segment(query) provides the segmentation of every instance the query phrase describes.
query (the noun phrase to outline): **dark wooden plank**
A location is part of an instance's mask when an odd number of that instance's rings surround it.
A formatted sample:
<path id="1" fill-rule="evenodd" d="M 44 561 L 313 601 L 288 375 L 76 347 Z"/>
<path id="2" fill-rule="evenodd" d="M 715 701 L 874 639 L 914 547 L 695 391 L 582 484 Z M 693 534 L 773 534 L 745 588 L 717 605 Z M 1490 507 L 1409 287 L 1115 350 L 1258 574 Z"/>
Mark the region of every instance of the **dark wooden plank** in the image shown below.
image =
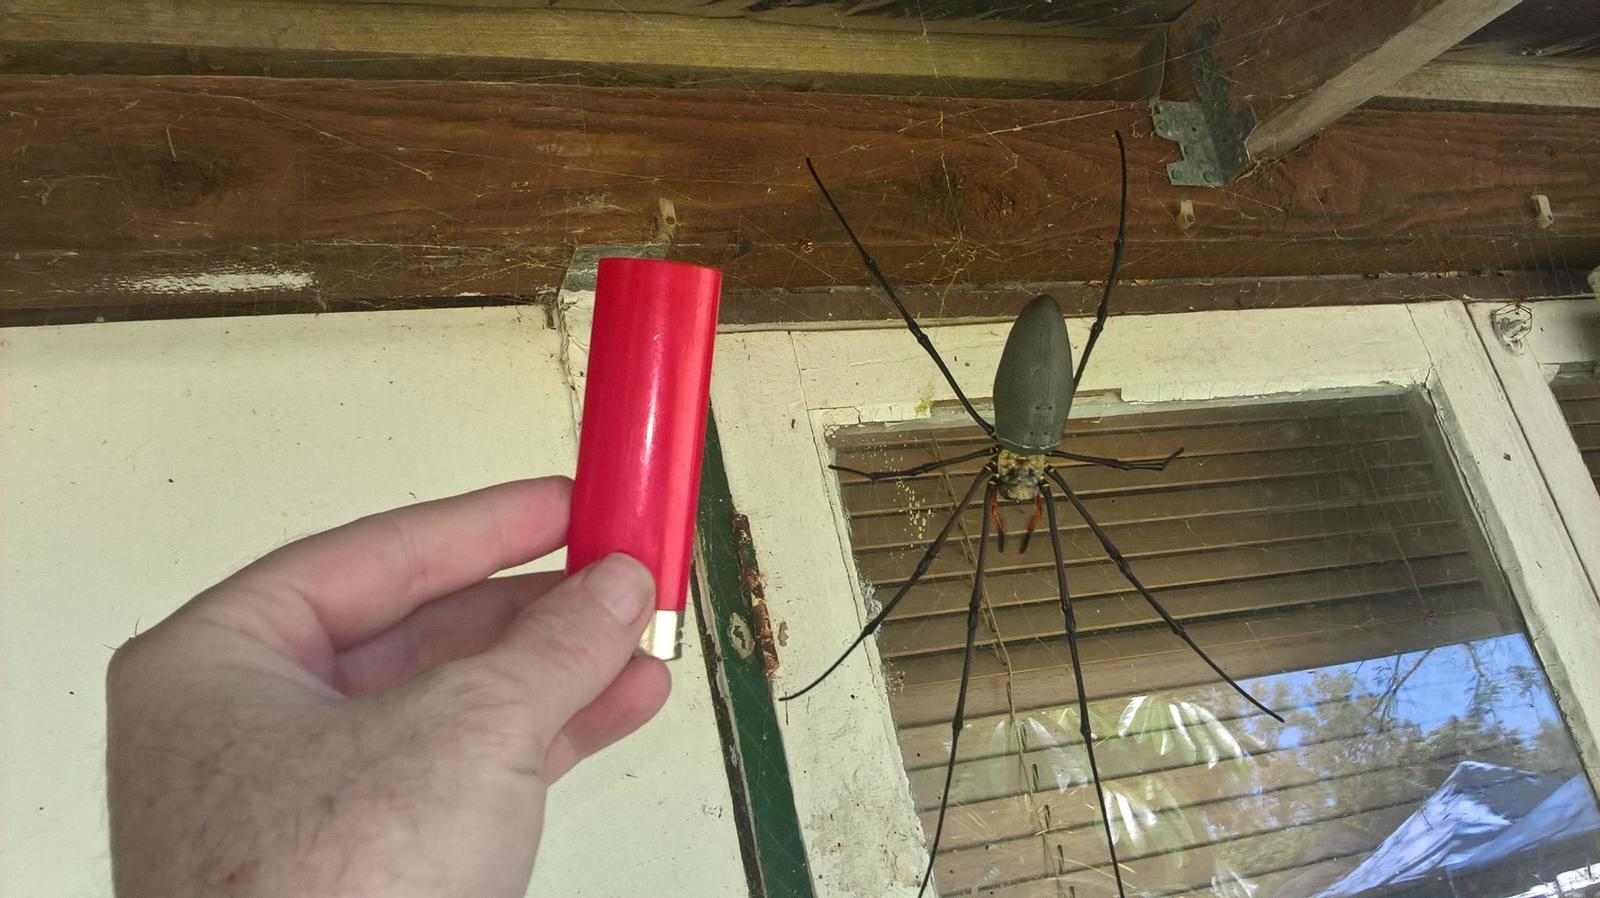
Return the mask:
<path id="1" fill-rule="evenodd" d="M 219 292 L 200 282 L 193 291 L 140 291 L 130 299 L 126 285 L 91 283 L 74 275 L 72 255 L 34 260 L 35 277 L 57 274 L 48 305 L 0 306 L 0 327 L 252 315 L 358 312 L 506 305 L 546 305 L 555 290 L 528 278 L 527 261 L 506 254 L 441 247 L 351 248 L 331 262 L 325 253 L 287 255 L 262 269 L 269 275 L 256 289 Z M 1585 272 L 1564 270 L 1469 272 L 1393 275 L 1132 280 L 1120 283 L 1115 293 L 1114 315 L 1437 301 L 1512 301 L 1581 295 Z M 726 328 L 898 321 L 898 314 L 874 287 L 731 289 L 723 294 L 720 323 Z M 1068 315 L 1091 316 L 1099 301 L 1103 285 L 1088 280 L 989 287 L 966 285 L 938 288 L 911 285 L 897 289 L 913 314 L 924 320 L 975 321 L 1011 320 L 1034 295 L 1052 294 Z M 143 258 L 177 285 L 193 273 L 192 256 L 151 253 Z M 433 282 L 441 271 L 455 271 L 467 282 L 504 293 L 450 293 L 461 285 L 444 284 L 444 295 L 411 295 Z M 361 277 L 337 286 L 317 283 L 315 273 L 332 265 L 364 269 Z M 221 270 L 250 271 L 261 259 L 219 262 Z M 303 287 L 288 279 L 271 280 L 271 273 L 304 272 L 308 282 Z M 19 275 L 29 267 L 18 261 L 13 271 Z M 146 280 L 161 283 L 159 272 Z"/>
<path id="2" fill-rule="evenodd" d="M 1102 278 L 1116 216 L 1114 126 L 1131 133 L 1132 203 L 1126 275 L 1131 278 L 1588 268 L 1600 259 L 1600 118 L 1362 111 L 1345 118 L 1311 149 L 1231 190 L 1196 193 L 1164 182 L 1174 145 L 1149 137 L 1140 109 L 1105 103 L 601 89 L 515 85 L 216 78 L 13 77 L 0 82 L 0 309 L 27 313 L 90 302 L 107 307 L 231 300 L 333 302 L 400 296 L 537 296 L 558 284 L 573 244 L 648 241 L 659 197 L 674 200 L 680 221 L 673 257 L 722 266 L 730 289 L 865 284 L 865 274 L 803 172 L 802 157 L 812 155 L 892 276 L 906 282 L 1038 282 Z M 1559 197 L 1561 226 L 1540 232 L 1526 202 L 1532 191 Z M 1199 221 L 1186 236 L 1172 220 L 1180 198 L 1194 199 Z"/>
<path id="3" fill-rule="evenodd" d="M 1316 277 L 1257 277 L 1121 281 L 1112 296 L 1115 315 L 1339 305 L 1363 305 L 1436 300 L 1521 300 L 1582 295 L 1587 289 L 1583 270 L 1538 270 L 1534 271 L 1446 272 L 1415 274 L 1331 275 Z M 930 287 L 914 284 L 896 288 L 910 310 L 919 317 L 977 321 L 1013 318 L 1034 295 L 1051 294 L 1067 315 L 1086 316 L 1093 314 L 1101 298 L 1103 281 L 1082 281 L 986 286 L 961 284 Z M 765 325 L 774 322 L 815 322 L 898 321 L 898 314 L 876 288 L 833 287 L 820 289 L 737 289 L 725 292 L 721 319 L 724 326 Z"/>
<path id="4" fill-rule="evenodd" d="M 1255 124 L 1244 143 L 1250 159 L 1260 162 L 1289 153 L 1341 117 L 1432 60 L 1515 5 L 1520 0 L 1414 0 L 1402 4 L 1388 0 L 1357 0 L 1331 5 L 1310 5 L 1294 0 L 1198 0 L 1174 22 L 1168 38 L 1169 70 L 1174 96 L 1193 97 L 1197 92 L 1191 64 L 1208 52 L 1227 87 L 1229 104 L 1251 110 Z"/>

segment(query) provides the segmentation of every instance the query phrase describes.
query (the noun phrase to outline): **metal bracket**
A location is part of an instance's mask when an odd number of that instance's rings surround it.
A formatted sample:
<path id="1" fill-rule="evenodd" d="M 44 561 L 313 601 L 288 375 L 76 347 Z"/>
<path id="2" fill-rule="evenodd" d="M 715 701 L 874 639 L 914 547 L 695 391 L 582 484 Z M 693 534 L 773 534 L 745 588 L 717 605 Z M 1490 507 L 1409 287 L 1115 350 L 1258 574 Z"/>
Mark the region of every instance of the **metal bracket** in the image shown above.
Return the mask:
<path id="1" fill-rule="evenodd" d="M 1229 82 L 1216 68 L 1213 49 L 1221 33 L 1220 23 L 1214 19 L 1203 24 L 1195 36 L 1195 45 L 1185 56 L 1192 71 L 1199 101 L 1177 101 L 1155 100 L 1151 107 L 1156 135 L 1179 143 L 1184 159 L 1167 166 L 1169 183 L 1181 186 L 1221 186 L 1249 162 L 1244 141 L 1256 125 L 1254 115 L 1247 107 L 1234 108 L 1228 93 Z"/>

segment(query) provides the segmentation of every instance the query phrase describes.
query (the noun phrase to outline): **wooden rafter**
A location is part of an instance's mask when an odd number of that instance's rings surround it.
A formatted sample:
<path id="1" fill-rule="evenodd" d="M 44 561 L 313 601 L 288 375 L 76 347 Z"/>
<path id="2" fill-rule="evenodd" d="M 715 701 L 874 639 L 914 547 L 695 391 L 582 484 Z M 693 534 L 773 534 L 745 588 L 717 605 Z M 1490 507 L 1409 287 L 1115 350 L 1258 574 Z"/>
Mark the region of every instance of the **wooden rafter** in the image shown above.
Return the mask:
<path id="1" fill-rule="evenodd" d="M 1243 144 L 1251 161 L 1272 160 L 1296 148 L 1342 116 L 1391 87 L 1515 5 L 1520 0 L 1354 0 L 1350 2 L 1323 0 L 1197 0 L 1171 27 L 1168 39 L 1170 96 L 1184 98 L 1198 95 L 1193 66 L 1206 57 L 1227 86 L 1229 104 L 1250 109 L 1256 122 Z"/>
<path id="2" fill-rule="evenodd" d="M 1564 60 L 1488 59 L 1453 59 L 1447 54 L 1404 78 L 1384 91 L 1377 101 L 1385 105 L 1430 108 L 1459 108 L 1600 109 L 1600 60 L 1568 61 Z"/>

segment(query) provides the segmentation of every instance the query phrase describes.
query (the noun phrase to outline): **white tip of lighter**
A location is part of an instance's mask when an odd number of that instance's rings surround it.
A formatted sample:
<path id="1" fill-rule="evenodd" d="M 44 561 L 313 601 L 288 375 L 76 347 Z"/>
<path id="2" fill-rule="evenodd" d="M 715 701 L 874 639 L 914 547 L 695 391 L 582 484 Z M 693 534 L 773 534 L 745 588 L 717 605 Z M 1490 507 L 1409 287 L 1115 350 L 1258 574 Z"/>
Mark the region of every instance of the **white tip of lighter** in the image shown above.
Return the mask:
<path id="1" fill-rule="evenodd" d="M 656 610 L 640 639 L 639 648 L 641 652 L 665 660 L 677 659 L 681 653 L 680 629 L 682 612 L 667 610 Z"/>

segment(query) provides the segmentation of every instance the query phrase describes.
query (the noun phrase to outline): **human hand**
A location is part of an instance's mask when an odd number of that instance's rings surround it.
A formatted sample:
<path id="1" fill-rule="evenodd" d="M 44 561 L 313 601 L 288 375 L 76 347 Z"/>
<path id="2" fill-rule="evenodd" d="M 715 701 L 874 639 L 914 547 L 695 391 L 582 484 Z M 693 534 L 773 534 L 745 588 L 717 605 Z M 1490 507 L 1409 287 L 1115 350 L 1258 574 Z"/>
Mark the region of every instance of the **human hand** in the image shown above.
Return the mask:
<path id="1" fill-rule="evenodd" d="M 113 872 L 120 898 L 206 896 L 522 896 L 532 871 L 548 786 L 580 760 L 641 726 L 665 703 L 670 679 L 662 661 L 632 655 L 654 604 L 650 572 L 633 559 L 615 554 L 566 579 L 554 572 L 486 579 L 491 574 L 549 553 L 566 542 L 571 481 L 548 478 L 511 483 L 376 515 L 280 548 L 217 585 L 117 651 L 108 672 L 108 771 Z"/>

